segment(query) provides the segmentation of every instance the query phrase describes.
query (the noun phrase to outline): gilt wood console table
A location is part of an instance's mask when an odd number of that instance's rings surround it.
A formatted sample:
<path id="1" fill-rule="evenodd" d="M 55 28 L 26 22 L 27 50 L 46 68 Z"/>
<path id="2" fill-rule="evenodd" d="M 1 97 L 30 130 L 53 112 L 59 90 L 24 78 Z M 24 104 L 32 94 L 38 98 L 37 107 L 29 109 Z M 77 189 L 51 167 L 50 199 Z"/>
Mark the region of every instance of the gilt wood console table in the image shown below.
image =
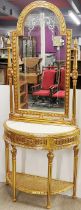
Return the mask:
<path id="1" fill-rule="evenodd" d="M 8 72 L 10 88 L 10 111 L 9 120 L 6 121 L 4 127 L 4 134 L 6 157 L 6 183 L 10 184 L 13 191 L 13 200 L 16 201 L 16 189 L 27 193 L 34 194 L 47 195 L 47 208 L 51 208 L 51 195 L 63 192 L 70 189 L 73 189 L 73 197 L 76 197 L 76 189 L 77 167 L 78 156 L 79 134 L 79 129 L 76 125 L 76 87 L 78 75 L 77 68 L 77 61 L 78 53 L 77 40 L 74 40 L 73 61 L 73 69 L 72 73 L 73 85 L 72 115 L 70 118 L 69 113 L 70 108 L 69 97 L 69 88 L 71 60 L 71 51 L 72 33 L 71 29 L 67 29 L 65 21 L 63 16 L 60 10 L 53 4 L 49 2 L 45 1 L 34 1 L 25 7 L 21 13 L 18 19 L 17 26 L 16 30 L 12 32 L 12 51 L 13 57 L 11 65 L 10 52 L 10 45 L 8 52 Z M 23 62 L 25 57 L 22 57 L 22 50 L 19 44 L 22 36 L 24 41 L 25 32 L 25 28 L 26 28 L 31 37 L 31 30 L 35 29 L 34 35 L 37 35 L 37 30 L 33 27 L 39 26 L 40 30 L 41 41 L 43 41 L 42 24 L 43 21 L 43 25 L 49 28 L 51 35 L 50 41 L 52 44 L 52 49 L 54 46 L 59 47 L 60 56 L 61 54 L 61 49 L 64 48 L 65 56 L 63 60 L 65 60 L 64 64 L 65 68 L 65 75 L 63 78 L 64 88 L 62 88 L 65 92 L 64 105 L 62 110 L 51 110 L 49 106 L 45 108 L 41 106 L 41 102 L 39 108 L 32 105 L 30 110 L 30 100 L 32 103 L 32 96 L 27 89 L 22 88 L 22 92 L 20 86 L 21 74 L 25 73 L 23 78 L 25 85 L 28 85 L 28 78 L 26 78 L 26 64 L 24 61 L 24 71 L 20 72 L 19 60 L 20 56 Z M 16 159 L 17 147 L 31 149 L 37 149 L 47 151 L 48 165 L 48 173 L 47 178 L 39 176 L 34 176 L 29 174 L 21 173 L 16 172 Z M 52 177 L 52 166 L 54 155 L 55 150 L 65 149 L 67 148 L 72 148 L 74 151 L 74 169 L 72 169 L 73 173 L 73 181 L 71 182 L 56 180 Z M 40 43 L 39 39 L 38 39 L 40 46 L 41 52 L 37 50 L 37 55 L 36 59 L 42 55 L 42 67 L 46 62 L 46 54 L 43 48 L 43 42 Z M 48 91 L 54 106 L 53 94 L 50 94 L 50 87 L 53 92 L 54 79 L 52 83 L 50 73 L 48 81 L 48 90 L 44 85 L 44 90 Z M 27 107 L 21 107 L 21 97 L 24 93 L 24 99 L 29 99 L 27 102 Z M 9 154 L 9 150 L 12 146 L 12 171 L 10 171 L 9 162 L 10 157 Z M 52 53 L 50 58 L 50 64 L 51 62 L 51 57 L 53 57 L 53 61 L 55 60 L 54 53 Z M 57 33 L 51 34 L 57 26 Z M 58 78 L 58 87 L 61 91 L 61 86 Z M 45 49 L 48 41 L 45 38 Z M 12 85 L 12 80 L 14 85 L 14 91 Z M 25 51 L 27 47 L 24 45 Z M 44 15 L 41 15 L 43 11 Z M 59 62 L 61 65 L 61 59 Z M 60 70 L 60 76 L 62 71 Z M 54 38 L 56 41 L 53 42 Z M 24 22 L 27 20 L 29 22 Z M 31 74 L 31 71 L 28 72 Z"/>
<path id="2" fill-rule="evenodd" d="M 10 184 L 13 190 L 13 200 L 16 201 L 16 189 L 20 190 L 20 191 L 28 193 L 33 194 L 47 195 L 47 208 L 50 208 L 51 206 L 50 200 L 50 196 L 59 193 L 63 192 L 70 189 L 73 189 L 73 197 L 77 196 L 76 195 L 76 188 L 77 168 L 78 153 L 79 135 L 79 130 L 77 126 L 65 124 L 55 124 L 51 125 L 31 123 L 13 121 L 9 120 L 7 120 L 4 126 L 5 132 L 4 130 L 4 134 L 6 153 L 6 183 Z M 30 149 L 30 148 L 34 149 L 47 150 L 48 166 L 48 176 L 47 178 L 36 176 L 21 173 L 17 173 L 16 170 L 16 154 L 17 150 L 16 147 L 18 147 Z M 66 148 L 70 148 L 71 146 L 74 150 L 74 165 L 73 182 L 62 181 L 60 180 L 55 180 L 52 176 L 52 164 L 54 156 L 54 150 L 64 149 Z M 10 171 L 9 166 L 9 145 L 13 146 L 12 147 L 12 171 Z"/>

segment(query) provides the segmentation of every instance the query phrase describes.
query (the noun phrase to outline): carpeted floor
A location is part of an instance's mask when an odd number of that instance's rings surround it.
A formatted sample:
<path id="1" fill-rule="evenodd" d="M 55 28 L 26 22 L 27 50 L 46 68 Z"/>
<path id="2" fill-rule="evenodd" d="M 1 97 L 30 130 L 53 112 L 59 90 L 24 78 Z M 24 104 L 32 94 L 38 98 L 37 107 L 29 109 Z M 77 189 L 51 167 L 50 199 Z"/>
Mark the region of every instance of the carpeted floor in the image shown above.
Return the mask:
<path id="1" fill-rule="evenodd" d="M 24 194 L 26 193 L 17 192 L 17 202 L 12 202 L 11 193 L 12 195 L 10 187 L 5 185 L 6 184 L 0 184 L 0 210 L 40 210 L 45 209 L 46 205 L 46 197 L 44 196 L 30 195 Z M 58 196 L 53 196 L 51 199 L 52 203 L 52 207 L 51 210 L 81 210 L 81 199 L 73 199 L 70 197 L 65 196 L 61 195 L 56 195 Z"/>

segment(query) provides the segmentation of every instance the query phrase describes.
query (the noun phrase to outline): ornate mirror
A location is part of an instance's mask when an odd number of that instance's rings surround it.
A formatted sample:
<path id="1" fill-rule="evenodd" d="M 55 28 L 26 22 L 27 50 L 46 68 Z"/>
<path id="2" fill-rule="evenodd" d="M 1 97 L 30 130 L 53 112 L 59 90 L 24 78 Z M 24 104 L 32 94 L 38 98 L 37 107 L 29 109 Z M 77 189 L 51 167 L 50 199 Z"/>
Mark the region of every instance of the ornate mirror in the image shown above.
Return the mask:
<path id="1" fill-rule="evenodd" d="M 17 29 L 12 34 L 12 42 L 13 64 L 14 90 L 14 100 L 15 98 L 14 108 L 15 116 L 19 116 L 25 118 L 40 120 L 41 121 L 51 119 L 49 120 L 53 120 L 55 116 L 58 117 L 68 117 L 69 107 L 69 99 L 70 67 L 71 45 L 71 30 L 67 29 L 64 18 L 62 14 L 58 8 L 54 5 L 48 2 L 44 1 L 35 1 L 27 6 L 21 13 L 19 17 L 17 25 Z"/>

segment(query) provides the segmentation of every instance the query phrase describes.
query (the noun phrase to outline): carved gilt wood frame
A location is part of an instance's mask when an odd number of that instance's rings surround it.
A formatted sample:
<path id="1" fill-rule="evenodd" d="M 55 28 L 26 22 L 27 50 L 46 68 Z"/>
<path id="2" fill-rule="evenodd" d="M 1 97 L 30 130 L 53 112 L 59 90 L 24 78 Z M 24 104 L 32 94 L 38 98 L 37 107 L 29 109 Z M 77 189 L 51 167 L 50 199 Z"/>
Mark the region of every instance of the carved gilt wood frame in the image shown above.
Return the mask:
<path id="1" fill-rule="evenodd" d="M 44 1 L 35 1 L 26 7 L 25 7 L 18 18 L 17 29 L 16 31 L 12 32 L 12 51 L 13 59 L 12 57 L 13 62 L 13 66 L 14 90 L 14 112 L 13 116 L 18 115 L 19 115 L 21 119 L 25 119 L 29 118 L 30 120 L 34 118 L 37 120 L 42 121 L 43 121 L 43 119 L 47 121 L 51 120 L 51 121 L 56 117 L 62 118 L 62 119 L 66 117 L 68 118 L 69 112 L 69 97 L 70 79 L 70 69 L 71 51 L 71 46 L 72 30 L 70 29 L 66 29 L 66 26 L 64 18 L 62 14 L 58 8 L 54 5 L 51 3 Z M 60 27 L 60 34 L 62 35 L 66 35 L 66 41 L 67 45 L 66 54 L 67 54 L 66 61 L 66 72 L 65 91 L 66 92 L 65 99 L 65 109 L 64 113 L 57 113 L 45 111 L 40 111 L 29 109 L 26 110 L 22 109 L 19 108 L 19 103 L 18 84 L 18 77 L 19 61 L 18 56 L 19 58 L 18 51 L 18 36 L 24 35 L 23 34 L 23 27 L 25 19 L 30 12 L 34 9 L 37 8 L 41 8 L 39 7 L 44 8 L 51 10 L 55 14 L 58 19 Z M 49 117 L 49 120 L 48 119 Z"/>

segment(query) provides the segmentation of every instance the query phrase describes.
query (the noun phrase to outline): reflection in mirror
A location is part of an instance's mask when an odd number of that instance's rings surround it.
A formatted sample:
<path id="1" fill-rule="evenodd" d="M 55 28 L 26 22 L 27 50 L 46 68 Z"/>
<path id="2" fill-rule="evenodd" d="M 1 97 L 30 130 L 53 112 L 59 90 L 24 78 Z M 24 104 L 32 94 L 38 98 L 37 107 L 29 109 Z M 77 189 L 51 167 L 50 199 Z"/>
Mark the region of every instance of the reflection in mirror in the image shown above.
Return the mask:
<path id="1" fill-rule="evenodd" d="M 65 90 L 65 81 L 66 59 L 66 35 L 64 35 L 60 34 L 60 28 L 58 20 L 54 13 L 47 9 L 42 8 L 38 9 L 32 10 L 31 14 L 28 15 L 25 20 L 24 27 L 24 36 L 19 36 L 18 42 L 19 44 L 19 91 L 20 95 L 19 108 L 22 109 L 47 110 L 51 111 L 60 112 L 58 111 L 64 112 Z"/>

